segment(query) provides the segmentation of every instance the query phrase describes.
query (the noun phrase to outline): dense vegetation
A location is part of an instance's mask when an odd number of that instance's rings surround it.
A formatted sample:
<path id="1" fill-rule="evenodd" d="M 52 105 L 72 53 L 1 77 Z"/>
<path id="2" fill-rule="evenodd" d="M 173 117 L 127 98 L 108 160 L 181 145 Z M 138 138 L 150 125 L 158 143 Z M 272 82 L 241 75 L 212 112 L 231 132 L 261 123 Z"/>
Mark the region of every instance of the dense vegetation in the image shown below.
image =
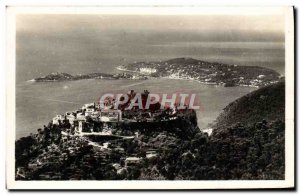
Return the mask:
<path id="1" fill-rule="evenodd" d="M 219 116 L 216 121 L 215 127 L 226 126 L 236 123 L 237 121 L 246 126 L 265 119 L 266 120 L 271 121 L 279 119 L 279 120 L 284 121 L 285 115 L 284 116 L 285 108 L 285 82 L 279 82 L 279 83 L 265 87 L 261 88 L 246 95 L 229 104 Z"/>
<path id="2" fill-rule="evenodd" d="M 39 130 L 37 134 L 16 141 L 16 170 L 22 166 L 24 178 L 17 174 L 16 179 L 41 180 L 39 179 L 62 180 L 76 179 L 93 180 L 135 179 L 144 180 L 231 180 L 284 179 L 285 169 L 285 140 L 284 103 L 284 83 L 279 83 L 258 90 L 230 104 L 219 118 L 211 137 L 206 133 L 199 132 L 193 112 L 188 118 L 182 118 L 173 125 L 156 124 L 152 126 L 148 124 L 134 126 L 129 124 L 118 127 L 126 131 L 138 132 L 138 136 L 132 140 L 126 140 L 122 142 L 120 147 L 124 149 L 123 153 L 117 150 L 106 153 L 89 144 L 87 140 L 79 137 L 73 137 L 63 138 L 60 132 L 66 128 L 67 124 L 54 125 L 50 124 Z M 143 159 L 141 163 L 126 167 L 124 165 L 124 157 L 133 155 Z M 158 155 L 153 158 L 145 158 L 146 152 L 149 147 L 156 149 Z M 36 159 L 47 162 L 37 168 L 30 168 L 30 162 Z M 116 162 L 125 168 L 117 170 L 115 166 Z"/>
<path id="3" fill-rule="evenodd" d="M 167 179 L 180 179 L 203 180 L 218 180 L 241 179 L 284 179 L 284 123 L 279 121 L 270 123 L 263 121 L 250 127 L 245 127 L 241 125 L 237 125 L 224 129 L 220 133 L 216 133 L 210 137 L 205 134 L 199 133 L 190 141 L 178 142 L 175 148 L 162 151 L 162 155 L 155 165 L 163 177 Z M 152 171 L 147 172 L 151 174 Z"/>

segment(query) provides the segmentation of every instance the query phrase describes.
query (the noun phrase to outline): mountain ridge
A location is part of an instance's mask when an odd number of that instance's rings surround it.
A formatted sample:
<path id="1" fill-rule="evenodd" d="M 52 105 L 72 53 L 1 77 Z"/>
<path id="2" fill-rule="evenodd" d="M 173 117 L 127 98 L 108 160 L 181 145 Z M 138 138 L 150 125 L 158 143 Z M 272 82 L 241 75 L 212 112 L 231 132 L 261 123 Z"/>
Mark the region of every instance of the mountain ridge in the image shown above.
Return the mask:
<path id="1" fill-rule="evenodd" d="M 232 102 L 224 108 L 222 113 L 217 117 L 216 122 L 212 127 L 217 128 L 224 126 L 229 126 L 238 123 L 245 125 L 251 124 L 255 122 L 265 120 L 270 121 L 279 120 L 284 121 L 285 103 L 285 82 L 283 81 L 278 82 L 278 83 L 261 88 L 246 95 Z"/>

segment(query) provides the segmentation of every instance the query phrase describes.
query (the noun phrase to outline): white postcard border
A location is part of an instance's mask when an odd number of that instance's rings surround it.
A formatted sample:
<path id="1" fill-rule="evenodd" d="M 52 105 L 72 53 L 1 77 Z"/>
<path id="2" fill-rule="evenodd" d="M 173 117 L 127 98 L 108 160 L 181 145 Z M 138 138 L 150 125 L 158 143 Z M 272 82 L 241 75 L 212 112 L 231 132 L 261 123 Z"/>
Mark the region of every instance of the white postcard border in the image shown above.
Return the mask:
<path id="1" fill-rule="evenodd" d="M 194 7 L 40 7 L 7 7 L 7 27 L 6 40 L 7 47 L 6 51 L 7 73 L 6 80 L 7 84 L 6 89 L 6 103 L 7 125 L 6 134 L 7 138 L 6 147 L 6 184 L 7 189 L 238 189 L 269 188 L 281 188 L 294 187 L 294 153 L 295 149 L 294 140 L 294 47 L 294 38 L 293 7 Z M 15 36 L 16 32 L 15 19 L 16 14 L 27 14 L 120 14 L 136 14 L 175 15 L 214 14 L 218 15 L 225 14 L 237 15 L 246 14 L 282 14 L 286 17 L 285 36 L 285 67 L 286 89 L 286 118 L 285 147 L 286 163 L 285 180 L 231 180 L 227 181 L 223 180 L 207 181 L 125 181 L 15 181 L 15 107 L 15 57 L 16 41 Z"/>

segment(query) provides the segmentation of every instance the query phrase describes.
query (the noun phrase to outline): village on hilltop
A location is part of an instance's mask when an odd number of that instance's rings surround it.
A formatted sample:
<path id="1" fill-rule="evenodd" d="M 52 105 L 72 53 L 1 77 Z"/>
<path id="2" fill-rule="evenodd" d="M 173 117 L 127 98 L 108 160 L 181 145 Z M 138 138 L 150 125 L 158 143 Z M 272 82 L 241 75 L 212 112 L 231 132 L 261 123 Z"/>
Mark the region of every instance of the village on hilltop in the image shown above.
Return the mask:
<path id="1" fill-rule="evenodd" d="M 119 105 L 117 109 L 114 108 L 116 100 L 109 98 L 102 102 L 106 107 L 102 108 L 99 102 L 84 104 L 80 109 L 54 117 L 48 126 L 44 126 L 44 129 L 38 129 L 38 133 L 31 136 L 36 142 L 41 143 L 39 146 L 43 146 L 45 142 L 50 145 L 43 149 L 33 148 L 40 153 L 36 158 L 32 158 L 28 164 L 24 167 L 20 165 L 16 170 L 16 178 L 21 179 L 27 179 L 31 177 L 36 177 L 43 180 L 63 179 L 62 173 L 56 173 L 51 170 L 44 171 L 37 176 L 29 175 L 45 169 L 49 166 L 53 166 L 58 167 L 69 159 L 75 158 L 84 151 L 85 157 L 81 161 L 82 166 L 90 167 L 89 155 L 86 150 L 91 147 L 92 156 L 97 159 L 101 159 L 101 166 L 108 166 L 112 167 L 117 175 L 121 175 L 133 167 L 139 166 L 144 162 L 156 158 L 158 154 L 158 150 L 163 148 L 156 143 L 160 143 L 166 139 L 165 130 L 172 129 L 180 124 L 185 125 L 182 119 L 190 114 L 195 119 L 196 116 L 192 109 L 178 110 L 176 106 L 172 108 L 168 107 L 161 109 L 161 103 L 152 104 L 148 109 L 142 110 L 134 106 L 131 110 L 126 109 L 137 93 L 132 90 L 126 94 L 130 97 L 127 102 Z M 80 168 L 74 166 L 69 168 L 68 172 L 74 174 L 65 176 L 65 177 L 76 179 L 84 174 L 79 172 Z M 149 93 L 146 89 L 141 95 L 144 106 Z M 183 136 L 190 134 L 187 132 L 180 132 Z M 174 147 L 167 144 L 163 147 Z M 173 129 L 171 133 L 177 133 Z M 187 116 L 186 122 L 190 120 Z M 154 134 L 156 137 L 151 138 Z"/>

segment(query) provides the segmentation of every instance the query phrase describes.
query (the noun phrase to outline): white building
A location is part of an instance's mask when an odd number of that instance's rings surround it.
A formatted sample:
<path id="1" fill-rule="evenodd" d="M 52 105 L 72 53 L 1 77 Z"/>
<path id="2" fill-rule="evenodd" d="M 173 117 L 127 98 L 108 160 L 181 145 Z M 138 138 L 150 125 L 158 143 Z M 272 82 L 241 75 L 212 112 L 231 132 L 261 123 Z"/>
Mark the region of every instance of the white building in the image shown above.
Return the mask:
<path id="1" fill-rule="evenodd" d="M 122 111 L 120 110 L 102 110 L 100 113 L 100 121 L 105 122 L 118 122 L 122 120 Z"/>
<path id="2" fill-rule="evenodd" d="M 58 125 L 60 120 L 61 121 L 62 121 L 66 118 L 62 115 L 58 115 L 52 119 L 52 123 Z"/>
<path id="3" fill-rule="evenodd" d="M 74 125 L 74 121 L 76 117 L 73 115 L 70 115 L 66 116 L 66 119 L 70 121 L 68 122 L 72 125 Z"/>
<path id="4" fill-rule="evenodd" d="M 93 108 L 95 108 L 95 103 L 87 103 L 89 104 L 84 104 L 82 107 L 82 109 Z"/>
<path id="5" fill-rule="evenodd" d="M 100 116 L 100 111 L 94 111 L 96 112 L 92 112 L 90 116 L 93 120 L 98 120 Z"/>
<path id="6" fill-rule="evenodd" d="M 140 68 L 140 72 L 146 74 L 151 74 L 157 72 L 157 70 L 152 68 Z"/>
<path id="7" fill-rule="evenodd" d="M 139 164 L 141 160 L 141 158 L 135 157 L 127 157 L 125 160 L 125 166 L 129 166 Z"/>
<path id="8" fill-rule="evenodd" d="M 93 115 L 91 114 L 95 112 L 95 108 L 91 107 L 88 107 L 87 109 L 86 107 L 85 116 L 88 116 Z"/>
<path id="9" fill-rule="evenodd" d="M 256 78 L 261 79 L 265 78 L 265 75 L 260 75 Z"/>
<path id="10" fill-rule="evenodd" d="M 157 156 L 157 152 L 153 150 L 150 150 L 146 152 L 146 158 L 150 159 L 156 157 Z"/>
<path id="11" fill-rule="evenodd" d="M 84 120 L 85 121 L 86 120 L 86 116 L 81 113 L 78 113 L 77 116 L 77 120 Z"/>

